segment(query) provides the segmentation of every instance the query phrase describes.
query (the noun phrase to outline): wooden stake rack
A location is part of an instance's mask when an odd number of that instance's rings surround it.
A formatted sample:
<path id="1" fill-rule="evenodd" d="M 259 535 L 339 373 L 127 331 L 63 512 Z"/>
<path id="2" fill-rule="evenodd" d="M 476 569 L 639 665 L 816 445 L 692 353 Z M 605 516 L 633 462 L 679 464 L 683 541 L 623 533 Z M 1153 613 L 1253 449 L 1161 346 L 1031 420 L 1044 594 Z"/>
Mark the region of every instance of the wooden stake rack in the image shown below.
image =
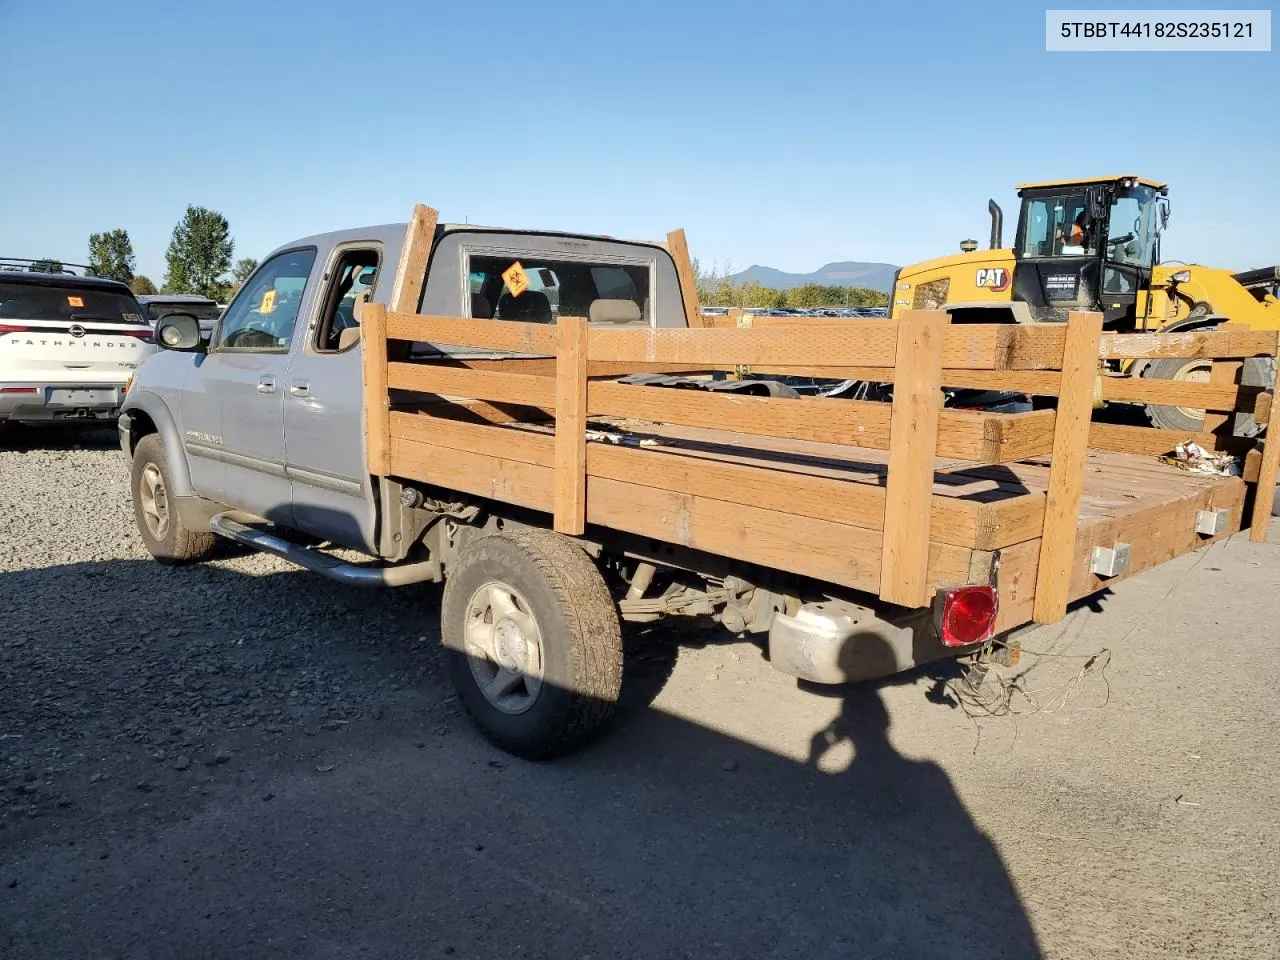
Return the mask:
<path id="1" fill-rule="evenodd" d="M 1232 383 L 1241 358 L 1280 355 L 1278 333 L 1245 330 L 1163 335 L 1104 335 L 1098 314 L 1073 313 L 1065 325 L 953 325 L 942 311 L 909 311 L 899 320 L 824 321 L 757 318 L 750 327 L 681 329 L 603 328 L 565 316 L 556 325 L 419 315 L 402 302 L 397 311 L 372 303 L 362 306 L 369 472 L 416 481 L 546 513 L 557 532 L 582 536 L 590 525 L 648 537 L 852 588 L 907 607 L 927 606 L 940 586 L 996 580 L 1001 594 L 1000 628 L 1059 619 L 1071 601 L 1127 576 L 1250 526 L 1253 541 L 1265 539 L 1280 461 L 1280 445 L 1229 437 L 1229 415 L 1205 418 L 1220 431 L 1194 434 L 1090 422 L 1096 403 L 1108 397 L 1262 415 L 1271 437 L 1280 437 L 1280 408 L 1273 393 Z M 623 384 L 609 379 L 632 371 L 731 371 L 746 364 L 759 376 L 790 374 L 893 382 L 893 403 L 829 398 L 778 398 Z M 1100 373 L 1103 358 L 1209 357 L 1215 364 L 1211 383 L 1113 380 Z M 942 408 L 943 386 L 1016 391 L 1058 397 L 1056 409 L 1006 414 Z M 1187 439 L 1247 455 L 1245 478 L 1196 474 L 1163 464 L 1156 455 Z M 388 340 L 524 355 L 505 359 L 388 361 Z M 1129 567 L 1110 578 L 1096 572 L 1095 549 L 1127 544 Z"/>

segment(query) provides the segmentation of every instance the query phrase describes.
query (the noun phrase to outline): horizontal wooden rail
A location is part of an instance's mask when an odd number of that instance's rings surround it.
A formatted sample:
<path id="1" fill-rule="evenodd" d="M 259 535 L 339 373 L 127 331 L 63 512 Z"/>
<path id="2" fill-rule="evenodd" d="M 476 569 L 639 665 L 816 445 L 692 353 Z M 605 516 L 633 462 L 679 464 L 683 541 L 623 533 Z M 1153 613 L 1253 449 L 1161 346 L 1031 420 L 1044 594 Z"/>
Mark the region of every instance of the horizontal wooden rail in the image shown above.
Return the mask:
<path id="1" fill-rule="evenodd" d="M 589 336 L 589 358 L 594 361 L 747 365 L 764 371 L 789 366 L 824 368 L 850 366 L 892 369 L 896 361 L 897 320 L 869 320 L 839 324 L 764 325 L 758 328 L 728 329 L 592 329 Z M 1008 325 L 948 325 L 943 351 L 943 368 L 975 370 L 1052 368 L 1061 364 L 1061 349 L 1054 355 L 1051 332 L 1037 342 L 1035 355 L 1016 356 L 1015 345 L 1020 342 L 1032 343 L 1031 333 Z"/>
<path id="2" fill-rule="evenodd" d="M 392 362 L 388 366 L 387 382 L 391 389 L 408 390 L 445 396 L 542 407 L 554 407 L 555 395 L 555 380 L 550 377 L 453 367 L 431 362 L 419 363 Z"/>
<path id="3" fill-rule="evenodd" d="M 1263 387 L 1238 385 L 1225 385 L 1203 382 L 1122 377 L 1103 377 L 1101 384 L 1101 395 L 1104 400 L 1170 405 L 1197 409 L 1252 412 L 1257 408 L 1259 394 L 1263 392 Z"/>
<path id="4" fill-rule="evenodd" d="M 587 476 L 621 480 L 681 494 L 699 494 L 732 503 L 751 504 L 784 513 L 810 514 L 875 531 L 882 530 L 886 495 L 884 486 L 832 477 L 815 476 L 756 465 L 723 461 L 689 451 L 618 446 L 603 441 L 587 444 Z M 432 465 L 416 458 L 413 465 L 429 468 L 434 479 L 446 486 L 451 467 L 450 451 L 509 460 L 550 468 L 554 463 L 554 439 L 550 433 L 520 426 L 499 426 L 422 413 L 391 412 L 389 437 L 441 449 L 440 459 Z M 1043 494 L 980 501 L 947 495 L 934 495 L 929 538 L 937 543 L 987 550 L 998 549 L 1039 536 L 1044 506 Z M 396 463 L 396 474 L 403 475 L 408 464 Z M 538 507 L 549 510 L 549 502 Z"/>
<path id="5" fill-rule="evenodd" d="M 1275 355 L 1277 351 L 1277 331 L 1240 330 L 1133 334 L 1103 334 L 1099 349 L 1100 356 L 1105 359 L 1144 359 L 1155 358 L 1220 359 Z"/>
<path id="6" fill-rule="evenodd" d="M 497 350 L 521 353 L 554 355 L 556 344 L 555 326 L 507 320 L 494 320 L 399 313 L 388 313 L 386 319 L 387 338 L 392 339 L 486 350 Z"/>
<path id="7" fill-rule="evenodd" d="M 1188 441 L 1196 442 L 1207 450 L 1219 450 L 1235 454 L 1246 453 L 1255 443 L 1254 439 L 1219 435 L 1202 432 L 1192 432 L 1130 425 L 1094 423 L 1090 427 L 1088 443 L 1089 448 L 1115 452 L 1157 455 L 1170 452 L 1176 444 Z"/>
<path id="8" fill-rule="evenodd" d="M 876 449 L 889 449 L 891 405 L 883 402 L 827 398 L 770 398 L 593 381 L 589 387 L 588 412 L 596 416 L 630 417 L 657 422 Z M 936 452 L 938 456 L 993 463 L 1010 462 L 1050 452 L 1052 444 L 1053 411 L 1011 415 L 947 409 L 941 413 Z"/>

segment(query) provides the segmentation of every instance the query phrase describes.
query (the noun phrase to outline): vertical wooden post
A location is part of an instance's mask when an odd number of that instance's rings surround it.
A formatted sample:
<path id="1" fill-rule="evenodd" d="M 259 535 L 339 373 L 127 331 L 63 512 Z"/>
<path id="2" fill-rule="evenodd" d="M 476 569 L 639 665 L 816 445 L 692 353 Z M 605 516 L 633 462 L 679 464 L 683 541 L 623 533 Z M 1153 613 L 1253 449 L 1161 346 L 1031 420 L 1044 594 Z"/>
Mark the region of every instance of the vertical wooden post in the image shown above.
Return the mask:
<path id="1" fill-rule="evenodd" d="M 1230 386 L 1239 383 L 1244 361 L 1237 359 L 1215 359 L 1212 364 L 1210 383 L 1221 386 Z M 1234 412 L 1206 410 L 1202 430 L 1206 433 L 1228 436 L 1232 435 L 1235 418 Z M 1249 329 L 1243 324 L 1227 323 L 1215 328 L 1219 331 L 1229 331 L 1233 329 Z"/>
<path id="2" fill-rule="evenodd" d="M 588 324 L 582 317 L 561 317 L 557 325 L 554 493 L 554 529 L 558 532 L 576 536 L 585 533 L 586 501 L 586 461 Z"/>
<path id="3" fill-rule="evenodd" d="M 425 276 L 438 220 L 438 211 L 422 204 L 417 204 L 408 226 L 389 302 L 389 309 L 394 312 L 407 313 L 417 313 L 425 280 Z"/>
<path id="4" fill-rule="evenodd" d="M 686 322 L 689 328 L 702 327 L 703 323 L 695 276 L 683 229 L 677 229 L 667 234 L 667 247 L 675 264 L 682 296 Z"/>
<path id="5" fill-rule="evenodd" d="M 391 474 L 390 454 L 388 372 L 386 310 L 382 304 L 365 301 L 356 306 L 361 330 L 365 423 L 365 440 L 367 467 L 371 475 L 385 477 Z"/>
<path id="6" fill-rule="evenodd" d="M 1099 349 L 1103 318 L 1100 313 L 1074 312 L 1068 315 L 1058 404 L 1034 602 L 1034 620 L 1043 623 L 1054 622 L 1065 615 L 1068 602 L 1078 528 L 1078 516 L 1083 484 L 1095 384 L 1099 371 Z"/>
<path id="7" fill-rule="evenodd" d="M 885 515 L 883 526 L 880 595 L 886 601 L 912 607 L 924 607 L 930 600 L 927 589 L 930 521 L 939 418 L 943 403 L 941 364 L 949 319 L 942 311 L 907 310 L 898 322 L 896 366 L 891 417 Z"/>
<path id="8" fill-rule="evenodd" d="M 1277 375 L 1272 387 L 1272 399 L 1263 447 L 1261 463 L 1255 492 L 1249 539 L 1253 542 L 1262 542 L 1266 540 L 1276 493 L 1276 485 L 1280 470 L 1280 345 L 1278 345 L 1276 363 Z"/>

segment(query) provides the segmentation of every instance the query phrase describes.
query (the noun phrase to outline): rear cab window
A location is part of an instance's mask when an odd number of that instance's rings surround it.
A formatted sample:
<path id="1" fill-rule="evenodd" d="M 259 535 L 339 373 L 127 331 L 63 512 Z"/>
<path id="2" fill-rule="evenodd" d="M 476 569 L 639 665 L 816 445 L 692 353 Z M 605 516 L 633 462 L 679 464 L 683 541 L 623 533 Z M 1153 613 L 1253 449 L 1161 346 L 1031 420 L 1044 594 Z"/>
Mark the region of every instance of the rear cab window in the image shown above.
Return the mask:
<path id="1" fill-rule="evenodd" d="M 596 324 L 648 326 L 652 265 L 594 263 L 588 260 L 554 258 L 532 253 L 521 255 L 471 255 L 468 259 L 470 316 L 553 324 L 562 316 L 581 316 Z"/>

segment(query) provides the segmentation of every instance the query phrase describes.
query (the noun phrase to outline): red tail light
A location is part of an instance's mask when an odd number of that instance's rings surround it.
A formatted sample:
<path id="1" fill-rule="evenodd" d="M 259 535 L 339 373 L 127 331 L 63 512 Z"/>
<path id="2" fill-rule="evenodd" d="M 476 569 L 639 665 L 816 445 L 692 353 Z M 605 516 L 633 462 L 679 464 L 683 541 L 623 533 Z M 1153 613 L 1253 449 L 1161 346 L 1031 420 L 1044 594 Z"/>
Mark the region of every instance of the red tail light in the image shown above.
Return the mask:
<path id="1" fill-rule="evenodd" d="M 38 392 L 38 387 L 0 387 L 0 394 L 34 394 Z"/>
<path id="2" fill-rule="evenodd" d="M 18 333 L 25 332 L 27 327 L 23 326 L 0 323 L 0 334 L 17 332 Z"/>
<path id="3" fill-rule="evenodd" d="M 153 330 L 125 330 L 119 331 L 119 334 L 136 337 L 146 342 L 154 342 Z"/>
<path id="4" fill-rule="evenodd" d="M 994 631 L 998 609 L 998 595 L 994 587 L 986 585 L 954 588 L 943 592 L 939 630 L 943 644 L 949 647 L 963 647 L 983 642 L 991 637 Z"/>

